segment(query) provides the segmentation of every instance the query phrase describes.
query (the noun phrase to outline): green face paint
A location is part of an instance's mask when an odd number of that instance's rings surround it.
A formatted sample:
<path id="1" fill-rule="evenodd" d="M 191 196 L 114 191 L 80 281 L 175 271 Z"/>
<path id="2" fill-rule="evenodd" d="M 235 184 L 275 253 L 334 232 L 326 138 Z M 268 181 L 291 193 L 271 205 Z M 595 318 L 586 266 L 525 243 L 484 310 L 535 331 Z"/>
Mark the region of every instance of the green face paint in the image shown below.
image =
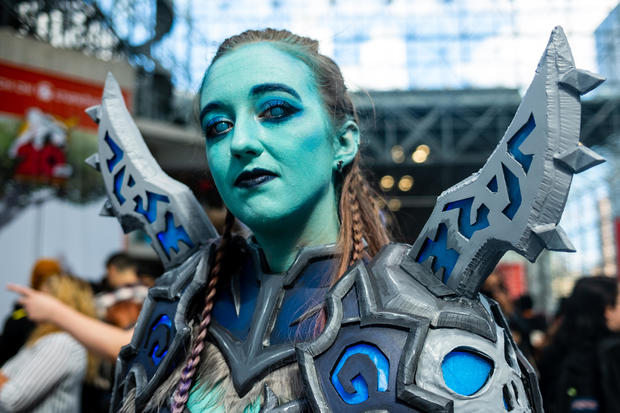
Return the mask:
<path id="1" fill-rule="evenodd" d="M 224 56 L 214 63 L 207 74 L 201 93 L 201 124 L 206 136 L 206 151 L 210 169 L 219 192 L 230 211 L 251 229 L 267 254 L 268 261 L 274 270 L 287 268 L 281 260 L 291 263 L 298 247 L 336 241 L 338 232 L 337 203 L 334 191 L 333 170 L 335 164 L 334 133 L 309 68 L 301 61 L 266 43 L 257 43 L 244 46 Z M 274 259 L 274 254 L 288 256 Z"/>

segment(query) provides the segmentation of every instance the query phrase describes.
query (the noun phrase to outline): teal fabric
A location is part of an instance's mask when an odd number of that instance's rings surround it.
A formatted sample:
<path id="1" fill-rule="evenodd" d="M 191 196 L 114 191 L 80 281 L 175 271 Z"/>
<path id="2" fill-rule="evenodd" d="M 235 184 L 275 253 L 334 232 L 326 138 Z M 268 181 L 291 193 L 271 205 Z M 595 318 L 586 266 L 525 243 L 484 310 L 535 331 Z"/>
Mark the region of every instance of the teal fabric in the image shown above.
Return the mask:
<path id="1" fill-rule="evenodd" d="M 220 381 L 205 394 L 201 391 L 203 387 L 195 384 L 191 389 L 187 404 L 187 407 L 191 413 L 209 412 L 210 413 L 225 413 L 225 409 L 222 405 L 221 400 L 222 396 L 221 381 Z"/>
<path id="2" fill-rule="evenodd" d="M 222 396 L 221 381 L 212 388 L 206 394 L 202 392 L 203 387 L 195 384 L 191 389 L 187 404 L 187 407 L 191 413 L 226 413 L 221 401 Z M 255 401 L 249 404 L 244 408 L 243 413 L 257 413 L 260 411 L 262 397 L 258 396 Z"/>

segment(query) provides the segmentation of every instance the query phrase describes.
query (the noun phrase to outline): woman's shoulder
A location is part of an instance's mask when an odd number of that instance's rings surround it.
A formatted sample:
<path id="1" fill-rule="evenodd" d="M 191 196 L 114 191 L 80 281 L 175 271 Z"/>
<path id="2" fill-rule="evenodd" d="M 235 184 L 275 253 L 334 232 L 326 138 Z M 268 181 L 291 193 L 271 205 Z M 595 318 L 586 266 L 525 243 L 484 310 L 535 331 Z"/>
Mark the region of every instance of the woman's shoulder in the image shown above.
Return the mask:
<path id="1" fill-rule="evenodd" d="M 51 333 L 40 338 L 35 344 L 35 346 L 66 351 L 67 352 L 80 352 L 86 354 L 86 350 L 82 344 L 80 343 L 68 333 L 63 331 Z"/>

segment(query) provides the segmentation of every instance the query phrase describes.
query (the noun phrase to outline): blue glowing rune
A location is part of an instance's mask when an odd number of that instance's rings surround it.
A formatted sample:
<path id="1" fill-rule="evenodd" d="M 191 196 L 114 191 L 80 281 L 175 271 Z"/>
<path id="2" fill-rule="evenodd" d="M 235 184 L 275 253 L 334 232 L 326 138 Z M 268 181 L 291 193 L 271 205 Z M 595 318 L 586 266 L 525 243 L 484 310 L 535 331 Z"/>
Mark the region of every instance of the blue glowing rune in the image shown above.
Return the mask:
<path id="1" fill-rule="evenodd" d="M 436 236 L 434 241 L 427 237 L 416 259 L 417 263 L 421 263 L 430 257 L 435 257 L 432 264 L 432 268 L 433 272 L 437 272 L 442 266 L 445 270 L 442 281 L 445 283 L 449 278 L 454 267 L 460 255 L 456 250 L 447 248 L 447 228 L 442 222 L 438 227 Z"/>
<path id="2" fill-rule="evenodd" d="M 445 205 L 444 211 L 455 209 L 460 209 L 459 213 L 458 224 L 459 232 L 468 239 L 470 239 L 474 233 L 489 226 L 488 216 L 489 210 L 483 203 L 477 210 L 476 221 L 473 225 L 470 225 L 471 208 L 473 203 L 474 197 L 471 197 L 466 199 L 451 202 Z"/>
<path id="3" fill-rule="evenodd" d="M 344 402 L 351 405 L 363 403 L 369 399 L 369 383 L 374 384 L 375 377 L 364 377 L 361 371 L 368 371 L 360 366 L 355 365 L 361 360 L 372 363 L 374 366 L 373 376 L 376 370 L 376 391 L 381 392 L 387 392 L 390 371 L 388 359 L 375 345 L 361 343 L 348 347 L 340 357 L 334 370 L 331 376 L 331 381 L 334 387 Z M 339 376 L 344 367 L 346 370 L 348 366 L 348 371 L 355 371 L 360 368 L 360 372 L 352 378 L 349 383 L 343 384 Z M 345 386 L 354 391 L 345 390 Z M 375 389 L 370 389 L 373 393 Z"/>
<path id="4" fill-rule="evenodd" d="M 160 354 L 160 346 L 158 341 L 151 351 L 150 354 L 152 360 L 155 365 L 158 365 L 165 356 L 167 352 L 167 342 L 165 345 L 165 349 Z M 152 328 L 152 333 L 161 326 L 169 331 L 172 329 L 172 323 L 168 315 L 164 314 L 159 317 L 159 318 Z"/>
<path id="5" fill-rule="evenodd" d="M 140 196 L 133 197 L 136 205 L 134 210 L 139 213 L 146 217 L 149 223 L 153 223 L 157 217 L 157 202 L 159 201 L 169 203 L 169 199 L 167 196 L 154 193 L 146 190 L 147 198 L 147 208 L 145 211 L 143 204 L 143 198 Z"/>
<path id="6" fill-rule="evenodd" d="M 487 187 L 491 192 L 495 193 L 498 191 L 498 187 L 497 178 L 495 175 L 487 185 Z"/>
<path id="7" fill-rule="evenodd" d="M 512 220 L 517 212 L 520 206 L 522 201 L 522 197 L 520 188 L 519 184 L 519 180 L 502 162 L 502 167 L 504 175 L 508 193 L 509 200 L 509 204 L 504 208 L 503 212 L 505 216 Z"/>
<path id="8" fill-rule="evenodd" d="M 115 174 L 114 177 L 114 194 L 118 201 L 121 206 L 125 201 L 125 197 L 122 194 L 122 189 L 125 170 L 125 166 L 123 166 L 120 171 Z"/>
<path id="9" fill-rule="evenodd" d="M 532 113 L 527 121 L 519 130 L 507 143 L 508 153 L 512 155 L 517 162 L 522 166 L 526 174 L 528 173 L 533 157 L 533 155 L 525 155 L 519 148 L 535 128 L 536 124 Z"/>
<path id="10" fill-rule="evenodd" d="M 171 212 L 167 211 L 165 217 L 166 223 L 166 227 L 165 231 L 157 233 L 157 237 L 164 251 L 169 259 L 169 250 L 172 249 L 176 252 L 179 252 L 179 247 L 178 243 L 181 241 L 185 243 L 188 247 L 192 248 L 194 245 L 184 228 L 181 226 L 176 227 L 174 223 L 174 218 Z"/>
<path id="11" fill-rule="evenodd" d="M 442 362 L 442 371 L 445 384 L 449 388 L 460 395 L 469 396 L 475 393 L 481 389 L 487 381 L 491 374 L 494 364 L 489 358 L 464 348 L 457 348 L 447 354 Z"/>
<path id="12" fill-rule="evenodd" d="M 104 140 L 108 145 L 111 150 L 112 150 L 113 154 L 112 158 L 111 158 L 106 161 L 109 172 L 111 172 L 114 168 L 122 159 L 124 154 L 121 148 L 112 140 L 107 132 L 106 133 Z"/>

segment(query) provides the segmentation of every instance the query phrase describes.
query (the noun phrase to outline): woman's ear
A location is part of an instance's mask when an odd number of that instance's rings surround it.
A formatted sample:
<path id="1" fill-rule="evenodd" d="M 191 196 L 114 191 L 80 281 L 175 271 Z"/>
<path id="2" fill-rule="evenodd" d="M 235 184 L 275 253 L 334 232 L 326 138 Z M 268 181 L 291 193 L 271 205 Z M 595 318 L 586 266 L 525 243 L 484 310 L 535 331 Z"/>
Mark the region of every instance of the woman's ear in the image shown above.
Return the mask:
<path id="1" fill-rule="evenodd" d="M 333 168 L 335 171 L 342 170 L 343 167 L 351 163 L 354 159 L 359 149 L 360 135 L 360 131 L 356 121 L 350 120 L 343 124 L 334 140 L 334 157 Z"/>

